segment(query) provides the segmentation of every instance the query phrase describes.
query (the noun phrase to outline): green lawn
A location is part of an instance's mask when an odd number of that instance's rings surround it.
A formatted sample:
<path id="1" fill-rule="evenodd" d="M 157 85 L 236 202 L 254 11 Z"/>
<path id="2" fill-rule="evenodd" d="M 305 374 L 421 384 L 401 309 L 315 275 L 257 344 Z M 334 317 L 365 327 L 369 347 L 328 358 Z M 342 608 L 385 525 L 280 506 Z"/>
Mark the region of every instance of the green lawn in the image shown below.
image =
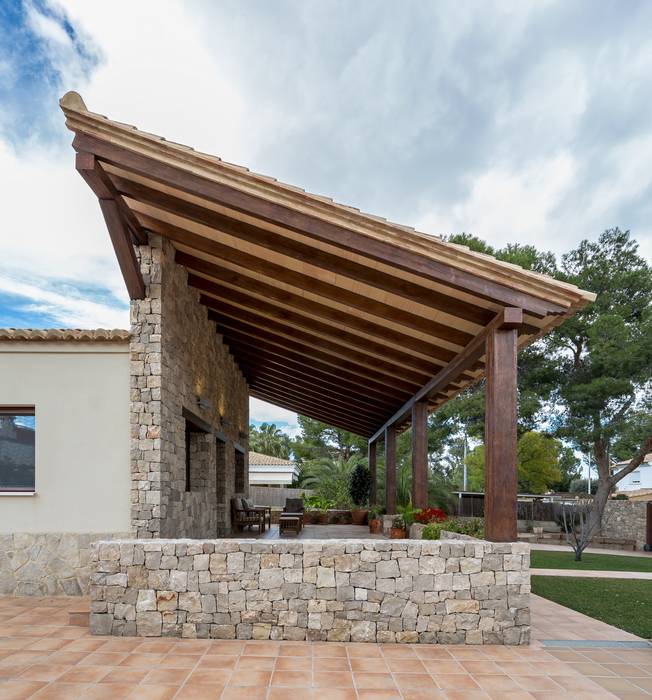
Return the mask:
<path id="1" fill-rule="evenodd" d="M 604 554 L 584 553 L 581 562 L 574 561 L 574 552 L 533 550 L 531 552 L 531 568 L 560 569 L 596 570 L 607 571 L 629 571 L 652 572 L 652 555 L 645 557 L 624 556 Z"/>
<path id="2" fill-rule="evenodd" d="M 531 580 L 533 593 L 646 639 L 652 639 L 652 581 L 642 580 L 532 576 Z"/>

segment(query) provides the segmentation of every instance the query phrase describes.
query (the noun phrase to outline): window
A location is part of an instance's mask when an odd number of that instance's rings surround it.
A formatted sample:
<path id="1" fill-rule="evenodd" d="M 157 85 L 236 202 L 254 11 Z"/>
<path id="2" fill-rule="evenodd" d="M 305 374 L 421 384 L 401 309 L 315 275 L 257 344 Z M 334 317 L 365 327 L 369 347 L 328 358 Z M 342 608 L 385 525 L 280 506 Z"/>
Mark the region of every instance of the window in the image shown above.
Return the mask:
<path id="1" fill-rule="evenodd" d="M 188 492 L 202 489 L 206 486 L 207 474 L 207 466 L 208 444 L 205 436 L 211 432 L 211 426 L 200 418 L 184 408 L 182 414 L 185 420 L 185 491 Z"/>
<path id="2" fill-rule="evenodd" d="M 35 414 L 34 407 L 7 406 L 0 408 L 0 492 L 35 492 Z"/>
<path id="3" fill-rule="evenodd" d="M 236 447 L 235 450 L 235 493 L 244 493 L 245 489 L 245 453 Z"/>

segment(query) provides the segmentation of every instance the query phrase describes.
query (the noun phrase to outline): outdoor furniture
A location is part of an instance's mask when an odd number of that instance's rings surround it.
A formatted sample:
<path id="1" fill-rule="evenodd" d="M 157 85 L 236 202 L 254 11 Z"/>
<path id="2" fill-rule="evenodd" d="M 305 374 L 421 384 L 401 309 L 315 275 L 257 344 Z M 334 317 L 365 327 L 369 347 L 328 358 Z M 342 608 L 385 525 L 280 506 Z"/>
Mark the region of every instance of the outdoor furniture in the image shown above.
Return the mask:
<path id="1" fill-rule="evenodd" d="M 265 531 L 265 514 L 259 510 L 247 508 L 245 500 L 240 497 L 231 498 L 231 507 L 232 525 L 241 532 L 247 527 L 258 526 L 260 534 Z"/>
<path id="2" fill-rule="evenodd" d="M 283 513 L 300 513 L 303 517 L 304 511 L 304 504 L 303 499 L 299 498 L 286 498 L 286 503 L 283 509 Z"/>
<path id="3" fill-rule="evenodd" d="M 296 536 L 298 536 L 302 528 L 303 515 L 300 513 L 282 513 L 279 518 L 279 536 L 285 536 L 292 533 Z"/>
<path id="4" fill-rule="evenodd" d="M 248 510 L 253 511 L 261 512 L 266 523 L 268 527 L 271 527 L 271 506 L 267 506 L 257 505 L 253 504 L 249 499 L 242 499 L 244 503 Z"/>

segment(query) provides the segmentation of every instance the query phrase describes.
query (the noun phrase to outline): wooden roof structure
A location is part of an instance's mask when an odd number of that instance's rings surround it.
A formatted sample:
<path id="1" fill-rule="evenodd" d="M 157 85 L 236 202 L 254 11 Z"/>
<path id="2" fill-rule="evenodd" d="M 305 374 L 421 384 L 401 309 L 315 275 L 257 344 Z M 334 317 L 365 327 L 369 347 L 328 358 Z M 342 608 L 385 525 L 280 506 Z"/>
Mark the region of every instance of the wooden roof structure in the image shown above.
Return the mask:
<path id="1" fill-rule="evenodd" d="M 144 288 L 133 246 L 146 241 L 148 230 L 169 239 L 176 249 L 176 262 L 187 269 L 189 286 L 194 287 L 246 378 L 252 396 L 375 440 L 387 425 L 405 426 L 415 401 L 425 401 L 431 411 L 484 375 L 486 338 L 493 328 L 518 326 L 518 346 L 525 346 L 593 300 L 594 296 L 575 287 L 343 205 L 88 111 L 79 94 L 70 91 L 60 101 L 77 155 L 77 169 L 97 195 L 131 298 L 143 297 Z"/>

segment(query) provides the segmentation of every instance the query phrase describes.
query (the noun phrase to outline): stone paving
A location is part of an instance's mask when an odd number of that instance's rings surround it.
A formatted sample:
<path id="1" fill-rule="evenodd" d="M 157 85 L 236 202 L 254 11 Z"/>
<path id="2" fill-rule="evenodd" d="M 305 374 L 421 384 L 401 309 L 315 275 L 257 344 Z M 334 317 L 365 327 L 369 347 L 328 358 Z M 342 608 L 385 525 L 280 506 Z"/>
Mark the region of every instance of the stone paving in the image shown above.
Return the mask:
<path id="1" fill-rule="evenodd" d="M 652 698 L 652 649 L 590 648 L 545 649 L 539 641 L 525 647 L 373 644 L 165 639 L 153 640 L 91 637 L 86 627 L 69 625 L 69 612 L 89 609 L 87 598 L 0 598 L 0 699 L 71 700 L 77 698 L 85 700 L 277 700 L 292 697 L 302 700 L 436 700 L 592 698 Z M 549 608 L 543 615 L 557 617 L 557 610 Z M 535 617 L 535 637 L 540 638 Z"/>

